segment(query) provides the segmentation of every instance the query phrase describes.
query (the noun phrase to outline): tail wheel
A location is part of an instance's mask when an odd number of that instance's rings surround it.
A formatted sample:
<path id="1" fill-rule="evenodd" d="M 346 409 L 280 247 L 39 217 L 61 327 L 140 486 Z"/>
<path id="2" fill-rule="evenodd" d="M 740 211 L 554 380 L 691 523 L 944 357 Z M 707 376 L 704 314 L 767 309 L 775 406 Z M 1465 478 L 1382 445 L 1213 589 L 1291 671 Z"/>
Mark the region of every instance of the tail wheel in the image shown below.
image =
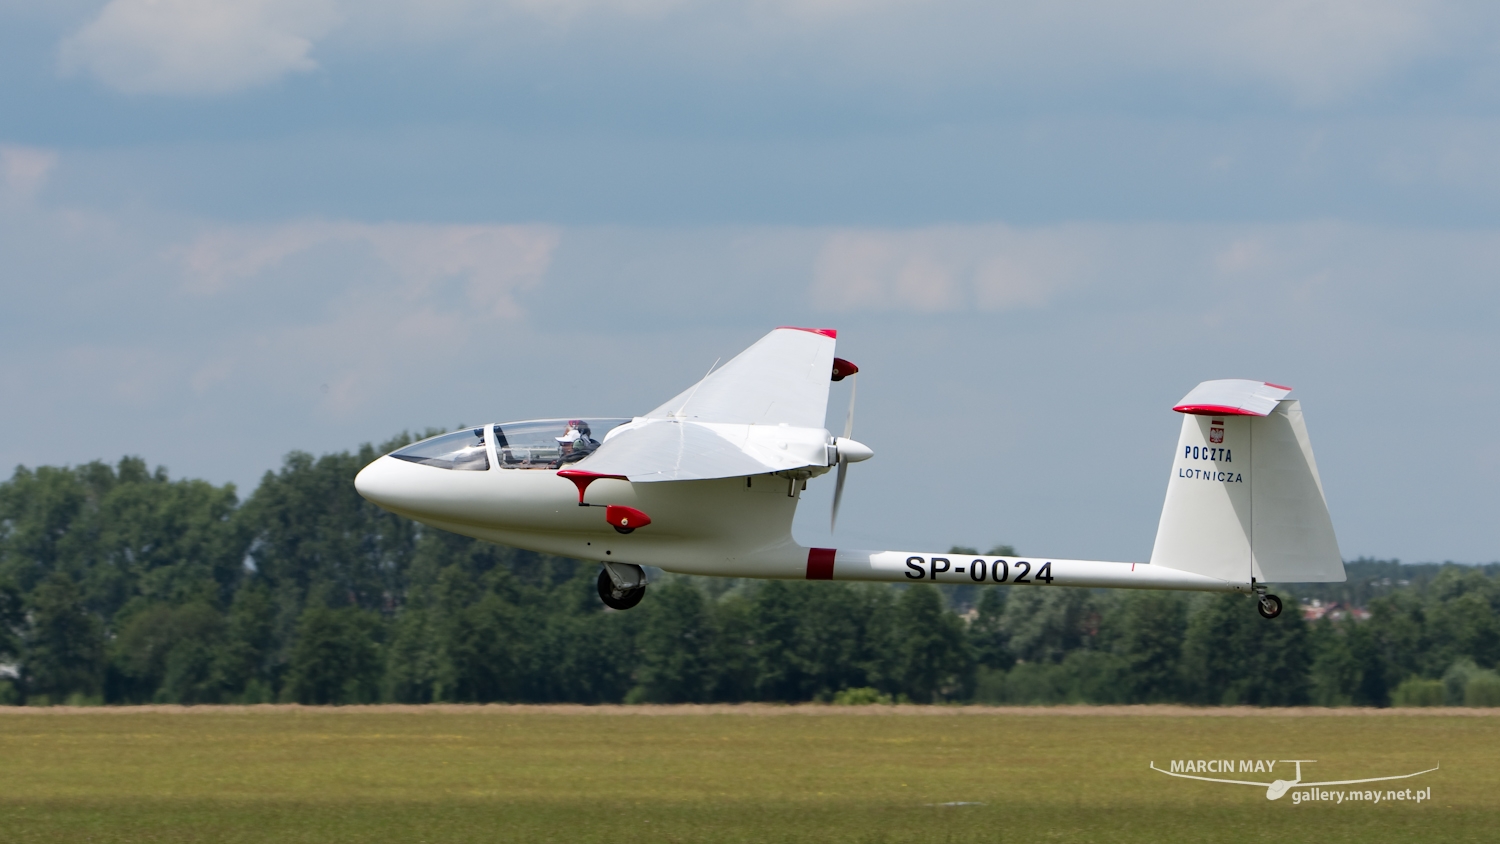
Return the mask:
<path id="1" fill-rule="evenodd" d="M 597 583 L 598 593 L 603 603 L 611 609 L 624 610 L 632 608 L 639 604 L 643 598 L 647 586 L 643 583 L 635 589 L 624 591 L 616 589 L 613 581 L 607 571 L 601 570 Z"/>
<path id="2" fill-rule="evenodd" d="M 1279 616 L 1282 611 L 1282 601 L 1275 595 L 1270 594 L 1260 595 L 1258 602 L 1258 611 L 1264 618 L 1273 619 Z"/>

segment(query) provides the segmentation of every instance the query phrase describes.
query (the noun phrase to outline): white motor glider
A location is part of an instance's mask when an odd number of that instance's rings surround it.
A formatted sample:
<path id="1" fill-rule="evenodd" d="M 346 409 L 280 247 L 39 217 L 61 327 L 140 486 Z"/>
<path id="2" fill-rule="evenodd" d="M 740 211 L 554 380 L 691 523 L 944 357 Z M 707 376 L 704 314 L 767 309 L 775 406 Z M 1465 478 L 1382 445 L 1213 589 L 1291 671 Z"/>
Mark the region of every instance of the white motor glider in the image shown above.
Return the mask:
<path id="1" fill-rule="evenodd" d="M 1285 398 L 1290 389 L 1259 381 L 1223 380 L 1200 383 L 1173 409 L 1185 414 L 1151 561 L 1134 563 L 800 547 L 791 535 L 793 515 L 806 481 L 838 467 L 833 512 L 836 519 L 848 464 L 871 458 L 871 449 L 851 439 L 854 395 L 842 437 L 823 428 L 831 382 L 856 374 L 858 367 L 834 356 L 836 331 L 783 327 L 774 331 L 670 401 L 638 418 L 540 420 L 487 425 L 433 437 L 381 457 L 362 470 L 354 482 L 361 496 L 392 512 L 462 535 L 551 554 L 603 561 L 597 587 L 605 605 L 622 610 L 639 604 L 646 587 L 644 564 L 680 573 L 731 577 L 1165 589 L 1257 593 L 1261 615 L 1274 619 L 1281 611 L 1281 600 L 1266 592 L 1266 583 L 1343 581 L 1345 575 L 1299 403 Z"/>

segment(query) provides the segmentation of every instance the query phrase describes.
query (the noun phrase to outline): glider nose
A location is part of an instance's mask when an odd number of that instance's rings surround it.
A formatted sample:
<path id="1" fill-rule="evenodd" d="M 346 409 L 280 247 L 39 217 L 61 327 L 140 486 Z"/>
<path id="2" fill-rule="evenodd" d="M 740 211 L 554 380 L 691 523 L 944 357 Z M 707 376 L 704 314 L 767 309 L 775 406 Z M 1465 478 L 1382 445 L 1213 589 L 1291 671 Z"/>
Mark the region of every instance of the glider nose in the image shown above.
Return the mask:
<path id="1" fill-rule="evenodd" d="M 367 500 L 375 504 L 388 509 L 392 506 L 399 493 L 400 485 L 395 476 L 397 467 L 394 460 L 387 455 L 375 460 L 359 472 L 355 479 L 355 486 L 358 493 Z"/>

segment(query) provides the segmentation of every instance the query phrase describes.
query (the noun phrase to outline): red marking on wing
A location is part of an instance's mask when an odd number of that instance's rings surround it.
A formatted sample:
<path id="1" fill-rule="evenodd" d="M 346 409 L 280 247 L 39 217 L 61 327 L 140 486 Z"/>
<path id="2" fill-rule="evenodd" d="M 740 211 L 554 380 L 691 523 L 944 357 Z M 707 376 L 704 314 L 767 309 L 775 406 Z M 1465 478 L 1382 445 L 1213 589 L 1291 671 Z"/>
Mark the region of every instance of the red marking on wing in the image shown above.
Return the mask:
<path id="1" fill-rule="evenodd" d="M 838 330 L 830 328 L 815 328 L 791 326 L 779 326 L 777 330 L 787 329 L 788 330 L 796 330 L 805 331 L 826 336 L 832 339 L 836 339 Z"/>
<path id="2" fill-rule="evenodd" d="M 1279 385 L 1268 382 L 1262 382 L 1267 386 L 1277 389 L 1291 391 L 1293 388 L 1287 386 Z"/>
<path id="3" fill-rule="evenodd" d="M 1178 405 L 1173 408 L 1175 412 L 1197 415 L 1227 415 L 1250 416 L 1258 416 L 1260 415 L 1240 408 L 1218 405 Z"/>
<path id="4" fill-rule="evenodd" d="M 816 548 L 809 548 L 806 576 L 807 580 L 832 580 L 836 553 L 836 549 Z"/>
<path id="5" fill-rule="evenodd" d="M 586 488 L 595 480 L 602 478 L 628 480 L 626 476 L 620 475 L 602 474 L 580 470 L 564 469 L 557 472 L 557 476 L 566 478 L 574 483 L 578 490 L 579 503 L 582 504 Z"/>

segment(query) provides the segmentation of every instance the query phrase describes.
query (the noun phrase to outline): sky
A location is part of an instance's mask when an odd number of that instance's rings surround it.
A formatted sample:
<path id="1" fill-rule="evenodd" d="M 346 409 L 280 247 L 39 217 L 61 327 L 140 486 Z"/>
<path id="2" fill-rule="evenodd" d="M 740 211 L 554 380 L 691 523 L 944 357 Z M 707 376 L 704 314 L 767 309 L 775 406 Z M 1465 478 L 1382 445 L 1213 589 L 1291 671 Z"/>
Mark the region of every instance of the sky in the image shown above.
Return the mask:
<path id="1" fill-rule="evenodd" d="M 1180 421 L 1170 407 L 1202 379 L 1253 378 L 1292 386 L 1302 401 L 1343 556 L 1484 562 L 1500 559 L 1500 122 L 1500 5 L 1406 0 L 1267 0 L 1256 4 L 882 0 L 0 0 L 0 467 L 75 464 L 136 454 L 176 475 L 235 484 L 243 497 L 291 451 L 336 452 L 412 430 L 518 419 L 643 414 L 780 324 L 837 327 L 840 354 L 861 366 L 854 432 L 877 456 L 852 468 L 836 535 L 827 529 L 832 477 L 810 484 L 795 532 L 804 544 L 919 550 L 1010 543 L 1029 555 L 1118 560 L 1148 559 Z M 829 427 L 841 431 L 849 389 L 834 384 Z"/>

